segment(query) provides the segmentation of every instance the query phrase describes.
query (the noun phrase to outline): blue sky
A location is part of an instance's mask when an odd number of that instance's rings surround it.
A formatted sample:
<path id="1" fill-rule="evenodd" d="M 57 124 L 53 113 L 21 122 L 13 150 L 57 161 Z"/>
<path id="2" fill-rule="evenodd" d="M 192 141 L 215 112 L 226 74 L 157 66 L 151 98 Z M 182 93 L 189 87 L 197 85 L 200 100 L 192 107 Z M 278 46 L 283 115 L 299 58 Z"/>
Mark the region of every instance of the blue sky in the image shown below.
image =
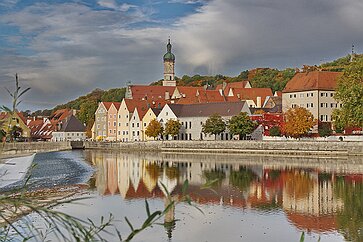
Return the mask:
<path id="1" fill-rule="evenodd" d="M 142 0 L 130 1 L 108 0 L 1 0 L 0 5 L 0 104 L 7 104 L 9 100 L 3 87 L 11 88 L 15 73 L 18 72 L 23 85 L 32 87 L 21 108 L 40 109 L 49 108 L 87 93 L 96 88 L 106 89 L 124 86 L 129 81 L 135 84 L 146 84 L 162 78 L 162 59 L 168 37 L 171 36 L 174 52 L 176 56 L 176 72 L 177 76 L 200 74 L 217 75 L 215 74 L 237 75 L 243 70 L 258 67 L 271 67 L 275 68 L 300 67 L 304 64 L 316 64 L 349 54 L 352 42 L 360 54 L 363 49 L 363 1 L 359 0 L 172 0 Z"/>

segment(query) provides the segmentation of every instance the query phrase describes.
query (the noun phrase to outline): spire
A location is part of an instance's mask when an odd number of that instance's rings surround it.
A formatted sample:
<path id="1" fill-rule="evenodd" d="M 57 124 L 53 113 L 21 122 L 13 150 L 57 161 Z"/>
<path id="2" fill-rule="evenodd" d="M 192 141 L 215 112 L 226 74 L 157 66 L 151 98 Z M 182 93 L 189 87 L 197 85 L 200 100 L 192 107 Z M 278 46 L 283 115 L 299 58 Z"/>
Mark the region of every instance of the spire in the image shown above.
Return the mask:
<path id="1" fill-rule="evenodd" d="M 171 50 L 172 46 L 170 42 L 170 38 L 169 36 L 167 47 L 167 52 L 170 53 L 171 53 Z"/>

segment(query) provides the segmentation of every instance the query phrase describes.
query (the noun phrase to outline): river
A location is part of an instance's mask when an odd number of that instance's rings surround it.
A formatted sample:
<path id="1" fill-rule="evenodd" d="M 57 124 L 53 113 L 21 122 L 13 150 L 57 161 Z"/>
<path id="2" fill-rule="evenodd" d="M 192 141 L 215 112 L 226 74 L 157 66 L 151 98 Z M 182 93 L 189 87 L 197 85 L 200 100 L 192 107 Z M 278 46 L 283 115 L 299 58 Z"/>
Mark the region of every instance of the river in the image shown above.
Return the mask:
<path id="1" fill-rule="evenodd" d="M 194 242 L 235 241 L 299 241 L 301 234 L 305 232 L 305 241 L 355 241 L 363 241 L 363 162 L 351 162 L 347 159 L 321 158 L 275 157 L 218 154 L 140 153 L 114 152 L 98 150 L 68 151 L 37 154 L 34 161 L 38 165 L 33 169 L 30 181 L 32 189 L 83 184 L 88 186 L 76 197 L 87 197 L 79 204 L 68 204 L 54 208 L 83 219 L 89 218 L 98 222 L 101 216 L 107 217 L 111 213 L 114 217 L 114 224 L 124 238 L 131 231 L 123 217 L 128 218 L 135 227 L 140 227 L 146 217 L 145 198 L 149 202 L 151 210 L 162 210 L 168 205 L 163 184 L 174 201 L 179 201 L 182 196 L 183 184 L 186 179 L 189 183 L 187 193 L 203 213 L 194 207 L 187 204 L 181 203 L 169 211 L 166 217 L 166 222 L 176 219 L 176 223 L 167 223 L 149 228 L 137 235 L 132 241 L 158 242 L 163 241 L 179 242 L 184 241 Z M 34 215 L 30 215 L 37 226 L 42 227 L 41 219 Z M 117 241 L 116 237 L 104 234 L 108 241 Z M 203 189 L 202 185 L 215 180 L 211 186 Z"/>

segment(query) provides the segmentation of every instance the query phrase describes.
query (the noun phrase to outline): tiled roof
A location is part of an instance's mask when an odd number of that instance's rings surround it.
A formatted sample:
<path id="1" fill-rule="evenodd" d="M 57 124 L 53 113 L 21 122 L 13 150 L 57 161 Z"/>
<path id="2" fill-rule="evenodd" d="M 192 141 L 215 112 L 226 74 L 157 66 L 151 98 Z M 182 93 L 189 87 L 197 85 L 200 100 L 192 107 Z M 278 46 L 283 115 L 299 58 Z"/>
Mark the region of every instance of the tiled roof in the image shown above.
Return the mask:
<path id="1" fill-rule="evenodd" d="M 140 100 L 144 99 L 151 100 L 161 99 L 165 99 L 165 92 L 169 92 L 170 97 L 172 95 L 176 87 L 164 86 L 155 86 L 137 85 L 132 85 L 130 87 L 133 99 L 137 99 Z"/>
<path id="2" fill-rule="evenodd" d="M 285 90 L 284 88 L 283 93 L 303 91 L 314 90 L 335 90 L 337 83 L 338 78 L 344 73 L 340 72 L 317 71 L 310 71 L 312 72 L 296 73 L 295 75 L 286 85 Z"/>
<path id="3" fill-rule="evenodd" d="M 62 109 L 55 111 L 49 118 L 50 120 L 55 121 L 60 121 L 65 119 L 70 115 L 72 114 L 72 110 L 68 109 Z"/>
<path id="4" fill-rule="evenodd" d="M 253 100 L 257 106 L 257 97 L 261 97 L 261 105 L 263 105 L 267 96 L 273 96 L 272 90 L 269 88 L 233 88 L 232 90 L 235 97 L 236 97 L 241 100 Z"/>
<path id="5" fill-rule="evenodd" d="M 152 108 L 152 110 L 156 116 L 158 116 L 162 109 L 160 108 Z"/>
<path id="6" fill-rule="evenodd" d="M 236 82 L 226 83 L 226 87 L 225 88 L 223 91 L 225 96 L 227 96 L 230 89 L 233 88 L 245 88 L 249 81 L 247 79 L 246 81 L 238 82 Z M 216 90 L 224 89 L 223 88 L 223 84 L 220 84 L 216 86 Z"/>
<path id="7" fill-rule="evenodd" d="M 113 104 L 117 110 L 119 110 L 121 103 L 119 102 L 102 102 L 106 109 L 108 111 L 112 105 Z"/>
<path id="8" fill-rule="evenodd" d="M 160 99 L 155 101 L 149 100 L 142 100 L 128 99 L 124 99 L 125 102 L 128 110 L 130 113 L 134 112 L 135 108 L 137 107 L 139 112 L 141 109 L 142 113 L 145 109 L 147 113 L 148 108 L 162 108 L 166 103 L 166 101 Z"/>
<path id="9" fill-rule="evenodd" d="M 208 117 L 216 113 L 222 116 L 233 116 L 239 114 L 245 104 L 245 102 L 238 101 L 240 102 L 231 102 L 213 103 L 191 104 L 187 105 L 179 104 L 167 104 L 172 110 L 177 117 Z"/>

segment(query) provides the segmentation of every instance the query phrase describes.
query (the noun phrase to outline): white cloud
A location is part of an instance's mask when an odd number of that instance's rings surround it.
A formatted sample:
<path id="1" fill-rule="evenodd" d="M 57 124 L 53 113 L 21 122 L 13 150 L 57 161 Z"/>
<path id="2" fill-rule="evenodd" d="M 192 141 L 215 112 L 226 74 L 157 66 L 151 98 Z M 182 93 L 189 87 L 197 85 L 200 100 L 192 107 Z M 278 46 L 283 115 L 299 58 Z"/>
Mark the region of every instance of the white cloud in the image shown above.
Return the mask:
<path id="1" fill-rule="evenodd" d="M 10 8 L 16 5 L 19 1 L 20 0 L 1 0 L 0 5 L 0 7 L 3 7 Z"/>

